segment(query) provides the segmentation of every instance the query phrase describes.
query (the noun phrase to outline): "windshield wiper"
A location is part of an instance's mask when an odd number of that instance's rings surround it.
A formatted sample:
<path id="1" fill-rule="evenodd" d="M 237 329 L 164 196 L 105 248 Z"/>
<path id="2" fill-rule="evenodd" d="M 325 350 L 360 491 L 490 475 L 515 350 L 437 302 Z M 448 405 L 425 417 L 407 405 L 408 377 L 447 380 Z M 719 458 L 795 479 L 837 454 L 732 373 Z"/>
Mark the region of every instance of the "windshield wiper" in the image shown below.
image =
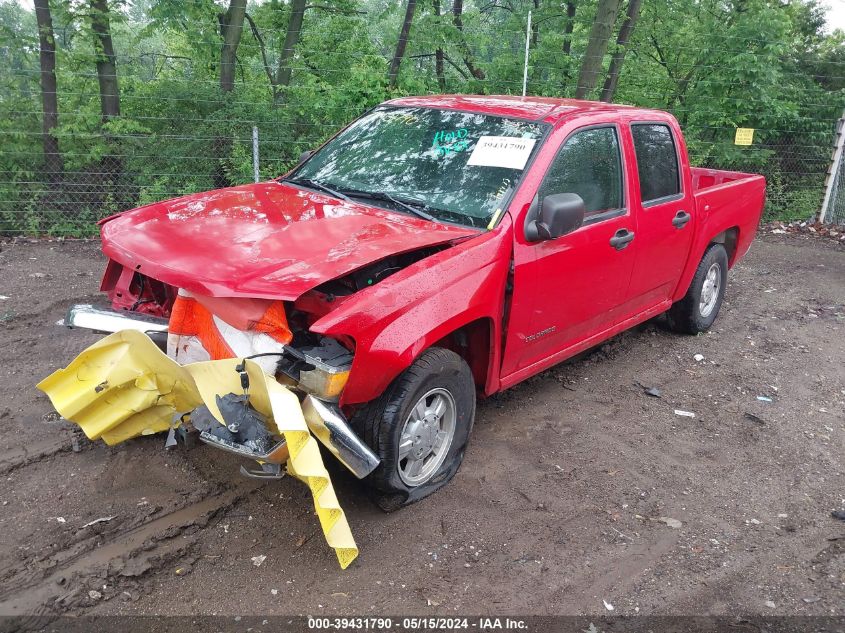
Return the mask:
<path id="1" fill-rule="evenodd" d="M 284 178 L 282 181 L 305 186 L 314 189 L 321 191 L 335 197 L 347 201 L 351 199 L 346 195 L 337 191 L 329 186 L 319 181 L 308 178 Z"/>
<path id="2" fill-rule="evenodd" d="M 415 216 L 434 222 L 438 222 L 437 218 L 425 211 L 429 207 L 425 203 L 415 200 L 398 197 L 392 194 L 382 191 L 368 191 L 352 189 L 343 189 L 344 194 L 354 197 L 367 199 L 387 201 L 403 208 Z"/>

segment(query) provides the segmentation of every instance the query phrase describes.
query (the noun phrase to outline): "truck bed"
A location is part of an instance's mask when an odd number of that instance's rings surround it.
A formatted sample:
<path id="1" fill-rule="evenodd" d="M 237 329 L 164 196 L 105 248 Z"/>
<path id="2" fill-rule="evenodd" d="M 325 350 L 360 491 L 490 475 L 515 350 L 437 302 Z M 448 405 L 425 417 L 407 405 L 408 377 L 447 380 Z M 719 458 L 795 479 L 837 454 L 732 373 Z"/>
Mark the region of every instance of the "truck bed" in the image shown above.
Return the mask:
<path id="1" fill-rule="evenodd" d="M 695 167 L 691 167 L 693 190 L 696 194 L 704 190 L 726 184 L 749 179 L 759 179 L 760 175 L 742 172 Z"/>
<path id="2" fill-rule="evenodd" d="M 745 254 L 753 238 L 763 213 L 765 201 L 765 178 L 761 175 L 730 171 L 700 168 L 692 168 L 693 193 L 698 216 L 697 243 L 692 252 L 700 258 L 708 242 L 715 236 L 723 232 L 736 232 L 732 248 L 728 248 L 731 268 Z"/>
<path id="3" fill-rule="evenodd" d="M 683 297 L 699 262 L 709 244 L 715 239 L 724 243 L 729 253 L 729 264 L 732 268 L 746 253 L 752 241 L 763 213 L 765 201 L 765 178 L 760 175 L 741 172 L 701 168 L 691 168 L 696 218 L 696 233 L 690 252 L 690 257 L 675 294 L 676 301 Z"/>

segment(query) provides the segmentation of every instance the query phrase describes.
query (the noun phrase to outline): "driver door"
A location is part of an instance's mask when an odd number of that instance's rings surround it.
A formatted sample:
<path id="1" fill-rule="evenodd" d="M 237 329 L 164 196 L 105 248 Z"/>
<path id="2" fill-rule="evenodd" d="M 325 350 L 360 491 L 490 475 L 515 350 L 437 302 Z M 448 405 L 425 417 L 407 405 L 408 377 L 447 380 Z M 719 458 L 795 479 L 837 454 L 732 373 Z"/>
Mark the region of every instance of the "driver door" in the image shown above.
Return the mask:
<path id="1" fill-rule="evenodd" d="M 616 124 L 602 124 L 576 130 L 566 138 L 545 174 L 530 213 L 540 204 L 545 196 L 560 193 L 577 193 L 585 202 L 585 220 L 579 229 L 555 239 L 530 243 L 520 233 L 515 240 L 513 291 L 502 370 L 503 383 L 513 383 L 562 359 L 578 344 L 607 330 L 624 318 L 624 306 L 637 249 L 636 226 L 630 210 L 622 148 L 622 143 L 627 141 Z"/>

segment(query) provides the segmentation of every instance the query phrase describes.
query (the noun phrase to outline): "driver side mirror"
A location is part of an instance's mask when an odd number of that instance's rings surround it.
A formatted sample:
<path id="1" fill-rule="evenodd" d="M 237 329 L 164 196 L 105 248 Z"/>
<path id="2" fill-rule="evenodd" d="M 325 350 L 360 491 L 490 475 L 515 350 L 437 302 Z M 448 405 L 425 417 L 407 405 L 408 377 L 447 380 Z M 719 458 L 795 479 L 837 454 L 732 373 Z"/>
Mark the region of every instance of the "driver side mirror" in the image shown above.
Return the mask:
<path id="1" fill-rule="evenodd" d="M 571 193 L 562 193 L 549 195 L 542 199 L 539 219 L 530 222 L 526 227 L 525 235 L 527 240 L 531 242 L 555 239 L 579 228 L 583 222 L 585 214 L 585 203 L 579 195 Z"/>
<path id="2" fill-rule="evenodd" d="M 314 152 L 313 150 L 309 150 L 302 152 L 299 158 L 298 164 L 302 164 L 312 156 Z"/>

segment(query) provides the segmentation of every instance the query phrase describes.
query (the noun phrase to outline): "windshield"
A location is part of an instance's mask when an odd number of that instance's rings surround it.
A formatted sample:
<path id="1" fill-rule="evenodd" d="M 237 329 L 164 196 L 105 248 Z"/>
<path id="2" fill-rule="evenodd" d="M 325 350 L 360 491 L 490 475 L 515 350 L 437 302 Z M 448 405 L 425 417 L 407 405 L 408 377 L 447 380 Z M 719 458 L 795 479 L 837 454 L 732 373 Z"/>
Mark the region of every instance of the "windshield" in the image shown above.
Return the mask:
<path id="1" fill-rule="evenodd" d="M 349 197 L 376 200 L 382 205 L 404 212 L 417 210 L 420 216 L 476 227 L 487 227 L 499 217 L 501 206 L 511 194 L 545 130 L 543 124 L 474 113 L 423 108 L 397 108 L 388 107 L 374 110 L 353 123 L 316 153 L 288 179 L 306 181 Z"/>

